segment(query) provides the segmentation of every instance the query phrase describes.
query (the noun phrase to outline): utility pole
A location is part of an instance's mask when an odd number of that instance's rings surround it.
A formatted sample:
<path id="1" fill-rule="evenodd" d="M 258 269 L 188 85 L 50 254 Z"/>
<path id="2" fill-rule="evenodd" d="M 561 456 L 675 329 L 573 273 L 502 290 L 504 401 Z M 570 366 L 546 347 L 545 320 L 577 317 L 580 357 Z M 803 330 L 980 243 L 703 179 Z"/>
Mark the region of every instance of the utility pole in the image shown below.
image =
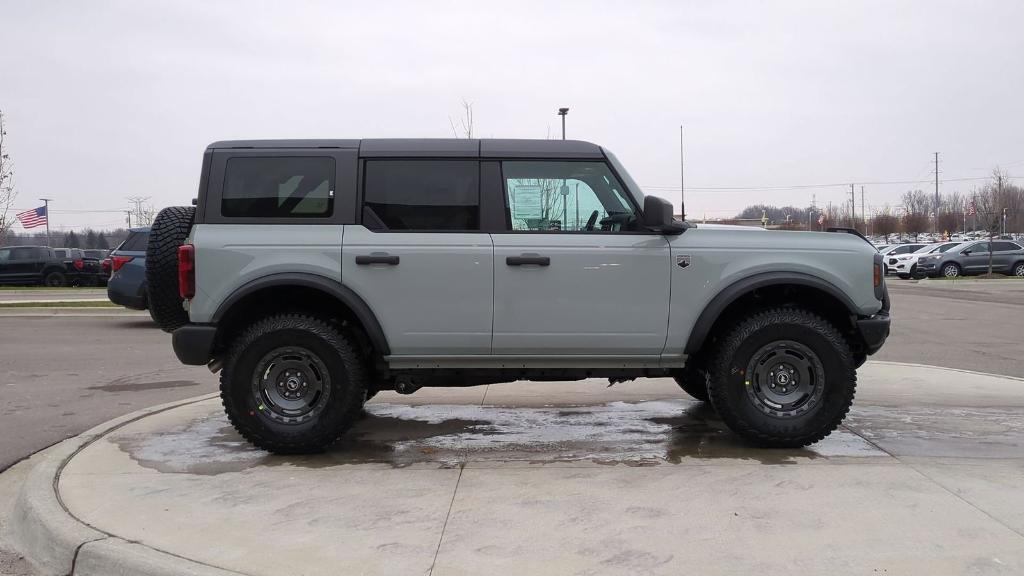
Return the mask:
<path id="1" fill-rule="evenodd" d="M 940 201 L 939 200 L 939 152 L 934 152 L 935 176 L 934 184 L 935 188 L 935 195 L 933 231 L 934 235 L 938 233 L 937 226 L 938 222 Z"/>
<path id="2" fill-rule="evenodd" d="M 862 218 L 864 229 L 864 233 L 867 234 L 867 221 L 866 212 L 865 197 L 864 186 L 861 186 L 861 196 L 862 214 Z"/>
<path id="3" fill-rule="evenodd" d="M 855 229 L 856 217 L 855 187 L 854 184 L 850 183 L 851 203 L 850 227 Z"/>
<path id="4" fill-rule="evenodd" d="M 125 212 L 127 216 L 127 220 L 128 228 L 131 229 L 131 212 L 130 210 L 126 210 Z"/>
<path id="5" fill-rule="evenodd" d="M 51 239 L 50 234 L 50 214 L 48 208 L 48 202 L 54 200 L 47 198 L 40 198 L 40 200 L 44 201 L 44 211 L 46 215 L 46 228 L 47 242 L 47 246 L 52 247 Z"/>
<path id="6" fill-rule="evenodd" d="M 680 208 L 683 221 L 686 219 L 685 202 L 684 170 L 683 140 L 683 126 L 680 124 L 680 172 L 681 194 L 681 203 Z"/>

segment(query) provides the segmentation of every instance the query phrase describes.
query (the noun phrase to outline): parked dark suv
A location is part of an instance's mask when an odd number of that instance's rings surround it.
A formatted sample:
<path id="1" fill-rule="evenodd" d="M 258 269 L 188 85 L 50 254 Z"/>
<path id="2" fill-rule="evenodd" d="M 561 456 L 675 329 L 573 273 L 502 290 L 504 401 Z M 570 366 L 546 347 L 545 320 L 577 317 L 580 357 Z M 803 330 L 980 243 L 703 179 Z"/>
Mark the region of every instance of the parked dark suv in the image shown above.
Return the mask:
<path id="1" fill-rule="evenodd" d="M 149 240 L 149 228 L 136 228 L 131 230 L 125 241 L 111 252 L 109 256 L 111 263 L 111 275 L 107 285 L 108 298 L 114 303 L 131 309 L 144 310 L 148 308 L 147 287 L 145 275 L 146 248 Z"/>
<path id="2" fill-rule="evenodd" d="M 918 267 L 921 273 L 931 277 L 943 276 L 948 278 L 987 273 L 990 260 L 993 272 L 1024 277 L 1024 249 L 1019 242 L 1004 240 L 995 240 L 991 242 L 991 254 L 989 240 L 964 243 L 941 254 L 922 256 L 918 261 Z"/>
<path id="3" fill-rule="evenodd" d="M 53 250 L 47 247 L 37 246 L 11 246 L 0 248 L 0 284 L 31 285 L 40 284 L 53 287 L 66 286 L 68 279 L 68 275 L 63 261 L 57 257 Z"/>

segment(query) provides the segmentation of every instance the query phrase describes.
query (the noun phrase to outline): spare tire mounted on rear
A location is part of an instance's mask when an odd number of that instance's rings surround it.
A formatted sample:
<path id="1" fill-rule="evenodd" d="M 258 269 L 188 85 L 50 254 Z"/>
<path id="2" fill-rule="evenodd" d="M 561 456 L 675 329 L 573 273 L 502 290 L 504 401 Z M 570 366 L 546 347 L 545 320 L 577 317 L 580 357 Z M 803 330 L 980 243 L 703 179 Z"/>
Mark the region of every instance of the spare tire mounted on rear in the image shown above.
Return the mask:
<path id="1" fill-rule="evenodd" d="M 182 300 L 179 293 L 178 268 L 178 248 L 183 244 L 189 233 L 194 219 L 195 207 L 167 207 L 159 212 L 151 227 L 146 253 L 146 274 L 149 309 L 152 317 L 165 332 L 171 332 L 189 322 L 188 315 L 182 305 Z"/>

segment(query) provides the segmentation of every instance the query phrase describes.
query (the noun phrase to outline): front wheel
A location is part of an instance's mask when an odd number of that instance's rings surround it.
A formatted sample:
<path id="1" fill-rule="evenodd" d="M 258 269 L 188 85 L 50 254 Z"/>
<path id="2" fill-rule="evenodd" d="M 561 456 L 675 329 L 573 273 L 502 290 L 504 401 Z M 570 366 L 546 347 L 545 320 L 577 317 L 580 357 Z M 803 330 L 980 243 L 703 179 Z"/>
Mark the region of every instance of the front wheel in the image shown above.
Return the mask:
<path id="1" fill-rule="evenodd" d="M 801 309 L 784 308 L 764 311 L 738 323 L 723 340 L 712 363 L 708 390 L 712 404 L 723 420 L 733 431 L 755 444 L 769 447 L 794 448 L 809 445 L 827 436 L 842 422 L 853 401 L 856 384 L 856 374 L 849 346 L 835 327 L 817 315 Z"/>
<path id="2" fill-rule="evenodd" d="M 1024 262 L 1019 262 L 1014 266 L 1013 271 L 1014 276 L 1019 277 L 1024 277 Z"/>
<path id="3" fill-rule="evenodd" d="M 50 271 L 44 278 L 44 285 L 48 287 L 63 287 L 67 285 L 66 277 L 60 271 Z"/>
<path id="4" fill-rule="evenodd" d="M 955 278 L 961 276 L 962 272 L 960 268 L 957 264 L 953 263 L 948 263 L 942 266 L 942 276 L 949 278 Z"/>
<path id="5" fill-rule="evenodd" d="M 673 378 L 679 387 L 690 396 L 697 400 L 705 402 L 709 400 L 707 388 L 707 373 L 704 369 L 688 366 L 673 373 Z"/>
<path id="6" fill-rule="evenodd" d="M 340 437 L 356 420 L 365 398 L 366 375 L 363 364 L 350 340 L 328 324 L 316 318 L 297 315 L 279 315 L 257 322 L 242 333 L 231 346 L 221 377 L 221 398 L 229 419 L 239 433 L 257 447 L 279 454 L 296 454 L 322 451 Z"/>

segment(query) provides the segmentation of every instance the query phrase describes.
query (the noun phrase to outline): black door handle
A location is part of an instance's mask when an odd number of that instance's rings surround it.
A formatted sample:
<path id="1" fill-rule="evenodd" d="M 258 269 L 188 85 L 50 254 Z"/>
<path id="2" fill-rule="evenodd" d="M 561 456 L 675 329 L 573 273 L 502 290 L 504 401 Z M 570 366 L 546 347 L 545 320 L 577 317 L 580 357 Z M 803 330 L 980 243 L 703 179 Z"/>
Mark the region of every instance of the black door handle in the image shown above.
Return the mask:
<path id="1" fill-rule="evenodd" d="M 399 256 L 396 256 L 384 254 L 373 254 L 371 255 L 357 255 L 355 260 L 357 265 L 363 265 L 382 264 L 394 266 L 399 265 Z"/>
<path id="2" fill-rule="evenodd" d="M 519 256 L 510 256 L 506 258 L 506 264 L 510 266 L 536 265 L 541 266 L 550 266 L 550 258 L 545 256 L 533 255 L 524 255 Z"/>

